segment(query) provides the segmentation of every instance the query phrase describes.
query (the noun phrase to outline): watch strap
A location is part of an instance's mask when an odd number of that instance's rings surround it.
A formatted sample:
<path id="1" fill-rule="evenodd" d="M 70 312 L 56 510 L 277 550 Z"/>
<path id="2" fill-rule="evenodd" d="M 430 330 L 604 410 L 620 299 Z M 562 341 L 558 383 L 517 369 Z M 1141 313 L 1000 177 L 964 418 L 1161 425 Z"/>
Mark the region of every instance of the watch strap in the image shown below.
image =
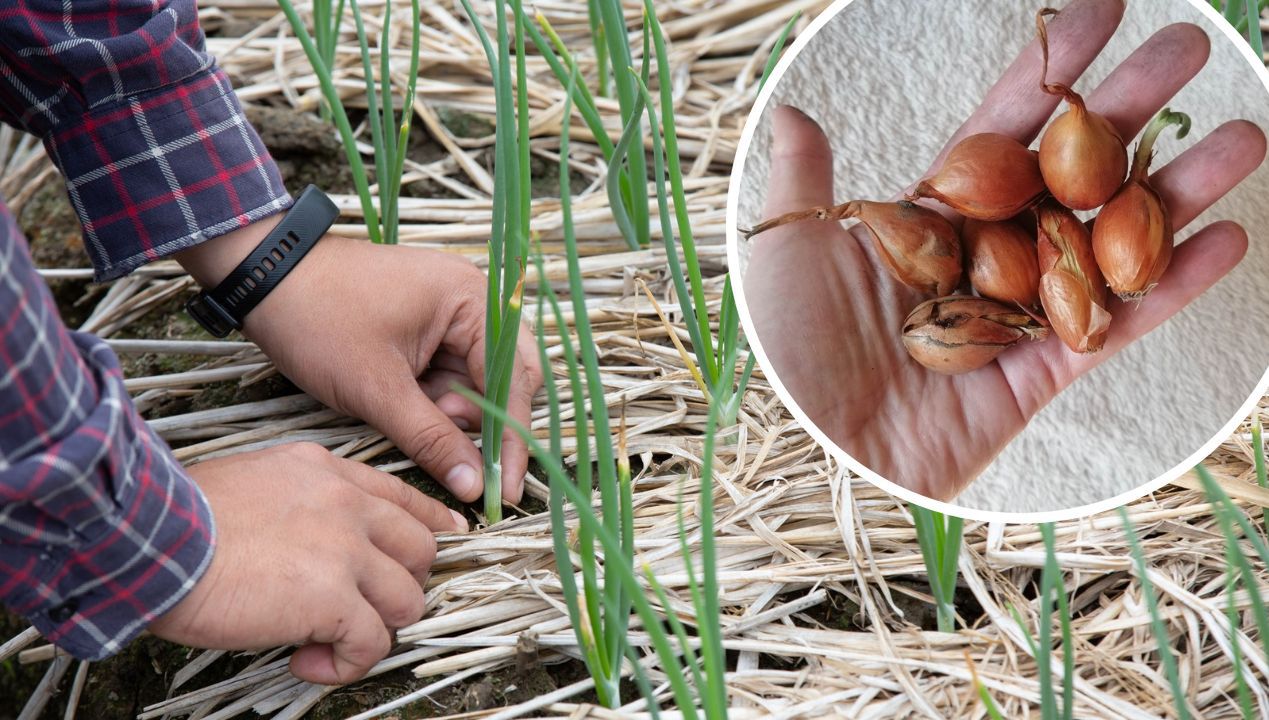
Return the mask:
<path id="1" fill-rule="evenodd" d="M 318 187 L 310 185 L 293 205 L 283 219 L 247 257 L 214 289 L 202 291 L 186 303 L 186 310 L 203 328 L 216 337 L 225 337 L 232 331 L 241 329 L 246 317 L 286 276 L 329 229 L 339 215 L 339 209 Z"/>

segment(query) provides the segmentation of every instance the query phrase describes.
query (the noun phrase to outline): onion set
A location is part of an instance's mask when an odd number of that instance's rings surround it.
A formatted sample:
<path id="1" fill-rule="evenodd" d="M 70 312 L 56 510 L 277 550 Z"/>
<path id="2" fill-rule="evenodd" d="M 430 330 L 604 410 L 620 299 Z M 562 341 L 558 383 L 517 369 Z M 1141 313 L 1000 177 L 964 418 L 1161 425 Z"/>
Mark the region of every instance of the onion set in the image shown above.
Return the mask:
<path id="1" fill-rule="evenodd" d="M 906 320 L 903 329 L 903 342 L 911 357 L 926 367 L 944 374 L 958 374 L 972 371 L 987 365 L 1008 348 L 1025 341 L 1045 339 L 1050 331 L 1027 313 L 998 302 L 970 296 L 954 296 L 927 301 L 915 308 Z"/>
<path id="2" fill-rule="evenodd" d="M 1093 254 L 1090 234 L 1086 226 L 1068 209 L 1055 202 L 1047 202 L 1037 210 L 1037 225 L 1039 236 L 1037 251 L 1041 273 L 1040 294 L 1043 307 L 1055 332 L 1074 353 L 1089 353 L 1099 351 L 1103 346 L 1112 317 L 1106 308 L 1106 285 Z"/>
<path id="3" fill-rule="evenodd" d="M 983 297 L 1038 312 L 1040 306 L 1039 289 L 1040 276 L 1035 235 L 1016 221 L 987 222 L 968 219 L 962 227 L 962 241 L 964 246 L 966 271 L 973 287 Z"/>
<path id="4" fill-rule="evenodd" d="M 937 173 L 921 181 L 907 199 L 931 198 L 943 203 L 965 217 L 988 221 L 1007 220 L 1034 205 L 1046 192 L 1036 153 L 1012 137 L 997 133 L 980 133 L 965 138 L 952 149 Z"/>
<path id="5" fill-rule="evenodd" d="M 1173 228 L 1168 208 L 1150 182 L 1148 172 L 1155 142 L 1162 131 L 1172 125 L 1178 125 L 1177 138 L 1184 138 L 1189 132 L 1191 121 L 1188 115 L 1165 109 L 1148 126 L 1138 147 L 1129 179 L 1102 210 L 1093 225 L 1092 244 L 1096 260 L 1112 291 L 1124 300 L 1140 300 L 1156 286 L 1170 263 L 1173 249 Z"/>
<path id="6" fill-rule="evenodd" d="M 855 218 L 867 229 L 880 260 L 895 279 L 927 295 L 945 295 L 954 291 L 961 279 L 962 265 L 960 240 L 952 224 L 937 212 L 910 202 L 886 202 L 852 201 L 831 207 L 821 207 L 782 215 L 762 223 L 745 233 L 747 238 L 783 225 L 808 220 L 837 221 Z"/>
<path id="7" fill-rule="evenodd" d="M 1126 147 L 1118 131 L 1108 119 L 1087 109 L 1082 97 L 1066 84 L 1047 82 L 1049 52 L 1045 17 L 1059 12 L 1048 7 L 1038 11 L 1036 24 L 1043 55 L 1042 89 L 1047 93 L 1062 97 L 1071 108 L 1053 122 L 1044 134 L 1039 147 L 1039 166 L 1045 183 L 1053 197 L 1067 207 L 1076 210 L 1091 210 L 1105 204 L 1123 183 L 1128 168 Z"/>

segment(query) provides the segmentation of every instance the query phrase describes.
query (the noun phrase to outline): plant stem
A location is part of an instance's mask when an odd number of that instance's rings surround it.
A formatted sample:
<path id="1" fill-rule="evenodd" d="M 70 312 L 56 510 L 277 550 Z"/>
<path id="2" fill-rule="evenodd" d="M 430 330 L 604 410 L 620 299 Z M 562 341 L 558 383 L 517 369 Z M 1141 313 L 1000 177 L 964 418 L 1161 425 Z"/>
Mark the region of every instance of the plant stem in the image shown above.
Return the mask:
<path id="1" fill-rule="evenodd" d="M 1143 552 L 1135 530 L 1125 508 L 1121 506 L 1118 510 L 1125 535 L 1129 544 L 1136 571 L 1151 618 L 1151 627 L 1156 640 L 1157 652 L 1170 686 L 1176 710 L 1179 720 L 1189 720 L 1190 716 L 1187 699 L 1181 686 L 1175 658 L 1172 653 L 1170 637 L 1160 614 L 1156 595 L 1148 574 L 1148 570 Z"/>
<path id="2" fill-rule="evenodd" d="M 369 183 L 364 163 L 357 148 L 356 139 L 339 95 L 334 85 L 330 69 L 326 65 L 294 6 L 290 0 L 279 0 L 279 4 L 300 43 L 317 77 L 324 96 L 332 108 L 332 112 L 346 155 L 358 194 L 368 234 L 372 242 L 378 243 L 382 242 L 378 215 L 369 191 Z"/>
<path id="3" fill-rule="evenodd" d="M 957 566 L 963 530 L 963 519 L 955 516 L 950 516 L 915 505 L 909 505 L 926 568 L 932 595 L 934 595 L 939 632 L 955 632 L 955 619 L 954 594 L 957 572 Z"/>
<path id="4" fill-rule="evenodd" d="M 1150 123 L 1145 130 L 1134 157 L 1132 171 L 1130 177 L 1137 180 L 1145 180 L 1153 155 L 1154 145 L 1160 133 L 1170 125 L 1179 125 L 1175 138 L 1184 139 L 1191 129 L 1191 118 L 1187 114 L 1173 111 L 1169 108 L 1164 108 Z"/>
<path id="5" fill-rule="evenodd" d="M 1251 427 L 1254 468 L 1258 485 L 1263 488 L 1269 489 L 1269 475 L 1267 475 L 1262 426 L 1261 420 L 1256 418 Z M 1269 537 L 1269 507 L 1262 508 L 1262 516 L 1266 537 Z"/>
<path id="6" fill-rule="evenodd" d="M 773 46 L 771 53 L 764 67 L 764 70 L 759 82 L 759 90 L 763 88 L 777 65 L 786 42 L 797 22 L 803 15 L 803 10 L 798 10 L 784 27 Z"/>

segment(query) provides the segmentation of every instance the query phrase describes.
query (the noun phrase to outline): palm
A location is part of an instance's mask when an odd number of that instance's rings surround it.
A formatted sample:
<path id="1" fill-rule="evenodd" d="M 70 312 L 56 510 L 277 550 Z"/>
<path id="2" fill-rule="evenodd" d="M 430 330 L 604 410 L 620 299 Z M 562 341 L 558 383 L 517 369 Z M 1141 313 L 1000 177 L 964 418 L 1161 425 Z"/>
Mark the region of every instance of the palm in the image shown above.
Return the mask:
<path id="1" fill-rule="evenodd" d="M 1170 317 L 1232 269 L 1246 252 L 1246 234 L 1231 222 L 1206 227 L 1178 247 L 1166 278 L 1139 308 L 1118 312 L 1103 353 L 1075 356 L 1055 338 L 1013 350 L 983 369 L 959 377 L 931 373 L 908 358 L 896 331 L 923 297 L 893 280 L 877 262 L 864 230 L 807 220 L 756 237 L 743 288 L 757 338 L 776 375 L 809 418 L 844 451 L 888 479 L 923 494 L 942 499 L 952 498 L 1022 429 L 1028 420 L 1074 379 Z M 1154 35 L 1086 98 L 1089 108 L 1110 118 L 1125 139 L 1135 137 L 1145 124 L 1207 61 L 1207 35 L 1192 25 L 1174 25 Z M 1168 204 L 1178 232 L 1259 165 L 1265 153 L 1264 135 L 1249 123 L 1231 121 L 1154 174 L 1154 184 Z M 795 111 L 777 110 L 771 175 L 764 217 L 833 203 L 832 163 L 827 141 L 818 126 Z M 943 153 L 968 134 L 1000 131 L 1031 144 L 1058 102 L 1040 91 L 1040 53 L 1033 42 L 991 90 L 985 102 L 950 139 Z M 1123 9 L 1121 0 L 1075 0 L 1049 27 L 1054 58 L 1049 79 L 1073 83 L 1114 32 Z"/>

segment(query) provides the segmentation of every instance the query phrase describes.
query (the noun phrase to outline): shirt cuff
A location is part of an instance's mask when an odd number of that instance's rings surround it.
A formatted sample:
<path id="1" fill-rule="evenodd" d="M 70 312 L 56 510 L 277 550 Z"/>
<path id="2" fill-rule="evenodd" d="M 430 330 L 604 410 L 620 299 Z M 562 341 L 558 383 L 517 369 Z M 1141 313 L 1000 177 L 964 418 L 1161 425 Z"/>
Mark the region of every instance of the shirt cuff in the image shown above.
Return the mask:
<path id="1" fill-rule="evenodd" d="M 98 282 L 120 277 L 142 265 L 226 233 L 288 208 L 292 201 L 267 150 L 247 120 L 224 72 L 214 65 L 180 82 L 92 109 L 76 121 L 59 123 L 45 138 L 45 147 L 65 176 L 71 202 L 82 223 L 87 247 Z"/>
<path id="2" fill-rule="evenodd" d="M 88 514 L 91 520 L 73 525 L 77 542 L 35 548 L 13 579 L 26 586 L 9 597 L 12 609 L 26 617 L 48 641 L 84 660 L 98 660 L 117 653 L 152 621 L 178 604 L 206 572 L 214 553 L 215 531 L 210 505 L 194 481 L 130 404 L 111 351 L 104 342 L 87 334 L 73 333 L 74 343 L 102 387 L 102 401 L 94 413 L 115 417 L 88 418 L 86 433 L 68 436 L 48 453 L 76 455 L 72 444 L 91 443 L 99 420 L 118 429 L 111 437 L 128 450 L 111 458 L 115 500 L 109 512 Z M 72 462 L 54 463 L 53 472 Z"/>

